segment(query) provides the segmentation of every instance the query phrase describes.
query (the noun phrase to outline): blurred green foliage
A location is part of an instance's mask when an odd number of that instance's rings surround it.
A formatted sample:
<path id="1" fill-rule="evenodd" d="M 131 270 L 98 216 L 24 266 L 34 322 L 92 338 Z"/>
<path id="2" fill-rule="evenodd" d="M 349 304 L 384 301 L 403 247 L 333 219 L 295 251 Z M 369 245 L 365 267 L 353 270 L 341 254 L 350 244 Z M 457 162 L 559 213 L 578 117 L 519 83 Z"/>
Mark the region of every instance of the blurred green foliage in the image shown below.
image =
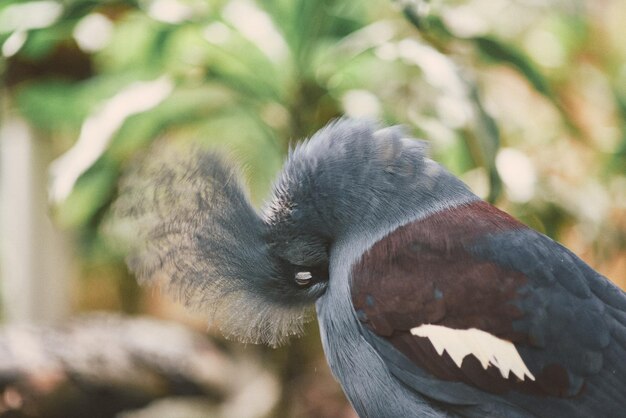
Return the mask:
<path id="1" fill-rule="evenodd" d="M 521 150 L 525 159 L 551 145 L 579 147 L 568 167 L 556 173 L 567 178 L 566 172 L 591 153 L 588 178 L 569 178 L 562 186 L 576 188 L 587 182 L 606 189 L 619 187 L 608 185 L 624 174 L 626 140 L 624 47 L 619 43 L 619 27 L 610 27 L 611 14 L 624 15 L 624 7 L 614 0 L 605 10 L 579 0 L 532 3 L 496 1 L 388 1 L 224 0 L 55 1 L 33 2 L 11 0 L 0 4 L 0 39 L 4 57 L 1 66 L 11 103 L 52 142 L 57 155 L 70 148 L 88 117 L 97 113 L 104 103 L 136 81 L 149 81 L 165 76 L 174 82 L 174 89 L 160 104 L 127 117 L 113 133 L 103 153 L 78 179 L 71 195 L 56 206 L 57 221 L 83 234 L 86 248 L 102 254 L 97 229 L 115 194 L 116 183 L 126 164 L 158 137 L 198 141 L 229 149 L 248 170 L 252 199 L 260 204 L 291 142 L 311 134 L 329 120 L 344 114 L 380 118 L 389 123 L 406 123 L 415 135 L 432 141 L 435 157 L 464 179 L 482 196 L 505 206 L 538 229 L 556 235 L 574 219 L 589 223 L 595 239 L 605 227 L 606 214 L 622 203 L 610 202 L 595 219 L 583 219 L 585 210 L 571 206 L 576 196 L 550 196 L 550 167 L 532 160 L 530 179 L 531 195 L 510 200 L 495 160 L 502 146 Z M 524 98 L 502 92 L 508 88 L 524 90 Z M 37 3 L 41 9 L 18 9 Z M 545 115 L 535 119 L 534 109 L 539 109 Z M 27 12 L 39 14 L 37 18 L 22 17 Z"/>
<path id="2" fill-rule="evenodd" d="M 120 263 L 103 244 L 99 227 L 116 193 L 117 181 L 127 165 L 161 137 L 171 141 L 195 141 L 229 151 L 244 169 L 253 201 L 260 205 L 291 143 L 313 133 L 331 119 L 344 114 L 379 118 L 388 123 L 405 123 L 413 135 L 430 140 L 434 157 L 467 182 L 478 194 L 499 205 L 537 229 L 563 241 L 604 272 L 621 272 L 626 245 L 626 49 L 625 36 L 626 4 L 622 1 L 547 0 L 543 1 L 477 0 L 352 1 L 340 0 L 140 0 L 132 1 L 48 0 L 35 18 L 15 9 L 33 2 L 6 0 L 0 4 L 0 70 L 5 82 L 1 91 L 9 108 L 17 109 L 59 155 L 71 149 L 90 117 L 97 116 L 107 102 L 139 81 L 150 82 L 164 77 L 174 85 L 170 93 L 151 108 L 126 116 L 93 162 L 78 179 L 69 195 L 53 207 L 58 222 L 78 235 L 84 263 Z"/>
<path id="3" fill-rule="evenodd" d="M 157 105 L 125 118 L 95 162 L 78 179 L 71 194 L 56 207 L 57 221 L 85 235 L 85 248 L 98 250 L 98 225 L 115 195 L 116 182 L 127 163 L 160 136 L 178 140 L 196 140 L 231 150 L 247 170 L 253 200 L 260 204 L 291 142 L 307 136 L 333 118 L 346 113 L 408 124 L 414 134 L 432 141 L 434 156 L 463 178 L 483 197 L 506 206 L 532 225 L 555 236 L 573 218 L 586 225 L 590 239 L 600 238 L 613 210 L 623 209 L 623 193 L 610 194 L 621 186 L 626 165 L 626 54 L 618 17 L 626 14 L 620 1 L 609 1 L 604 8 L 578 0 L 537 2 L 473 1 L 372 1 L 368 2 L 285 0 L 149 0 L 127 1 L 55 0 L 35 2 L 12 0 L 0 4 L 0 39 L 5 96 L 53 145 L 58 155 L 70 148 L 81 132 L 81 126 L 111 98 L 135 82 L 153 80 L 164 76 L 173 81 L 174 90 Z M 530 176 L 531 195 L 510 199 L 495 160 L 502 146 L 515 148 L 532 161 L 533 174 L 520 172 L 519 177 Z M 603 190 L 605 203 L 595 216 L 585 212 L 583 196 L 551 189 L 557 187 Z M 568 166 L 558 168 L 540 160 L 541 154 L 569 147 L 573 148 Z M 584 176 L 572 174 L 580 163 Z M 616 241 L 624 245 L 620 230 Z"/>

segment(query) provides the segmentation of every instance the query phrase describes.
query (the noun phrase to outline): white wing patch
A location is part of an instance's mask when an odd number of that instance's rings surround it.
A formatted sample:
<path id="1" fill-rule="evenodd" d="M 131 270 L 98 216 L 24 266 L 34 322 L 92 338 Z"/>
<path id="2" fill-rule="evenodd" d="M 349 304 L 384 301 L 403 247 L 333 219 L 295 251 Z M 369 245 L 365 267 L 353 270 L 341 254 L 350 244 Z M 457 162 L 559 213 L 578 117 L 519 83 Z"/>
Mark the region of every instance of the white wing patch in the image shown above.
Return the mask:
<path id="1" fill-rule="evenodd" d="M 528 369 L 513 343 L 496 337 L 486 332 L 475 328 L 467 329 L 453 329 L 438 325 L 426 324 L 411 329 L 411 334 L 428 338 L 440 356 L 445 350 L 457 366 L 461 367 L 463 360 L 467 355 L 474 355 L 485 370 L 490 364 L 499 369 L 503 378 L 509 378 L 510 371 L 522 381 L 527 377 L 534 381 L 535 377 Z"/>

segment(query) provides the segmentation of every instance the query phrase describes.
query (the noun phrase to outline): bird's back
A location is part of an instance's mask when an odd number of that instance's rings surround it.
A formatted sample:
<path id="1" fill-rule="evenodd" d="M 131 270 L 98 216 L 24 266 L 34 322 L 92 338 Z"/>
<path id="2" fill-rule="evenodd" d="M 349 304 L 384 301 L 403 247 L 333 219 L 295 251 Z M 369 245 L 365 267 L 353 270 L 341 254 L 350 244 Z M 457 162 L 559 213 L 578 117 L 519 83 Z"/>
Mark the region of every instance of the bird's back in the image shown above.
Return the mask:
<path id="1" fill-rule="evenodd" d="M 624 293 L 559 244 L 528 228 L 484 202 L 477 201 L 437 212 L 399 227 L 379 240 L 357 259 L 349 275 L 352 304 L 363 336 L 381 357 L 393 377 L 443 409 L 461 416 L 502 416 L 585 417 L 592 416 L 621 417 L 626 407 L 626 301 Z"/>

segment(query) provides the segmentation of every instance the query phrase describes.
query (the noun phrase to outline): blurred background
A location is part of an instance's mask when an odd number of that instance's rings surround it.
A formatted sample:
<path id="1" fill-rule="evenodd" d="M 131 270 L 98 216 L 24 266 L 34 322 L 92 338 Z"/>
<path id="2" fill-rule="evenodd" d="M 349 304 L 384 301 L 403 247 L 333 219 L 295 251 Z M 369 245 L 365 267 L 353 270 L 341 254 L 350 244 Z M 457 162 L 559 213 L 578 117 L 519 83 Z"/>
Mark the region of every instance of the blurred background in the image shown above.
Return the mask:
<path id="1" fill-rule="evenodd" d="M 310 324 L 307 336 L 277 349 L 227 342 L 207 327 L 204 318 L 193 315 L 154 290 L 139 288 L 124 266 L 122 250 L 104 235 L 102 226 L 124 170 L 156 140 L 198 142 L 226 150 L 242 164 L 253 202 L 260 206 L 290 146 L 339 115 L 365 116 L 406 125 L 414 135 L 430 141 L 433 157 L 463 179 L 477 193 L 534 228 L 558 240 L 619 285 L 626 288 L 626 4 L 621 0 L 368 0 L 138 0 L 134 1 L 54 0 L 32 1 L 3 0 L 0 5 L 0 211 L 2 217 L 0 271 L 2 322 L 0 333 L 0 417 L 355 417 L 325 364 L 315 322 Z"/>

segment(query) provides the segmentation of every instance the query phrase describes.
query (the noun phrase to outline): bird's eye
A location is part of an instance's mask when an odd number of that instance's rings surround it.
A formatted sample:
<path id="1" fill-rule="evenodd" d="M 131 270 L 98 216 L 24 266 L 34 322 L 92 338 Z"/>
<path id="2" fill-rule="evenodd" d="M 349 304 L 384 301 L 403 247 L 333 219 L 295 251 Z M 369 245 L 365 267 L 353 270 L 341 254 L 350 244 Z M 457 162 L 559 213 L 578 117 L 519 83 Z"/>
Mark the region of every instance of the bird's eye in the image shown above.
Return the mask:
<path id="1" fill-rule="evenodd" d="M 295 281 L 298 285 L 302 286 L 306 286 L 310 284 L 311 283 L 312 275 L 310 272 L 298 272 L 295 276 Z"/>

